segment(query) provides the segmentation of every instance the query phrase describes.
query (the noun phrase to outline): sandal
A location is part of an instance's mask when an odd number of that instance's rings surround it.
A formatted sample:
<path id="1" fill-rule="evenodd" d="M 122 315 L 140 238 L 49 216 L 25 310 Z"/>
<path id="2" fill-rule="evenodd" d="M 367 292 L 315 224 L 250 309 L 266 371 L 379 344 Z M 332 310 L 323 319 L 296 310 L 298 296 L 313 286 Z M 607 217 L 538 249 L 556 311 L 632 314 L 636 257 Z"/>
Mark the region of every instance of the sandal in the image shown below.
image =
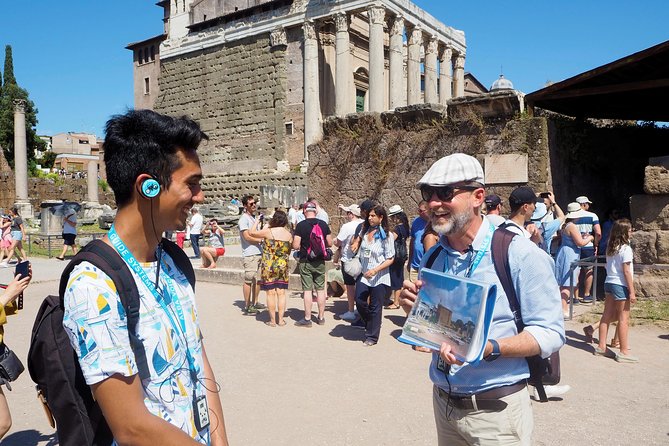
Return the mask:
<path id="1" fill-rule="evenodd" d="M 400 308 L 400 306 L 395 304 L 391 304 L 384 308 L 391 310 L 398 309 Z"/>
<path id="2" fill-rule="evenodd" d="M 277 325 L 277 324 L 271 321 L 266 321 L 265 323 L 264 321 L 265 325 L 272 327 L 276 327 Z"/>
<path id="3" fill-rule="evenodd" d="M 56 256 L 55 258 L 58 260 L 63 261 L 64 259 L 64 257 L 60 257 Z"/>
<path id="4" fill-rule="evenodd" d="M 282 321 L 277 324 L 277 325 L 282 327 L 283 326 L 287 325 L 286 324 L 285 320 Z"/>
<path id="5" fill-rule="evenodd" d="M 613 339 L 612 339 L 609 345 L 610 348 L 614 348 L 619 349 L 620 347 L 620 342 Z"/>

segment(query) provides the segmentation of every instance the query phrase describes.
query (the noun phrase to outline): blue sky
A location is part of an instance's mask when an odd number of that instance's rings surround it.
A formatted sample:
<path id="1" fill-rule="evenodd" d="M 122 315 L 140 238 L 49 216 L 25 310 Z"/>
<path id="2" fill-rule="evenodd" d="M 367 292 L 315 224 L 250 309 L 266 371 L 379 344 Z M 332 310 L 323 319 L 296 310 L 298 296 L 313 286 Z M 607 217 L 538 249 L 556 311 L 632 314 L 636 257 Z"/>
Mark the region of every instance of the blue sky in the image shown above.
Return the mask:
<path id="1" fill-rule="evenodd" d="M 51 0 L 21 0 L 6 3 L 0 18 L 0 46 L 12 45 L 15 75 L 19 84 L 28 90 L 39 111 L 38 133 L 49 134 L 70 131 L 87 131 L 102 136 L 102 128 L 110 115 L 121 112 L 133 105 L 132 78 L 132 53 L 124 48 L 129 43 L 162 33 L 162 9 L 155 6 L 156 0 L 70 0 L 58 2 Z M 565 0 L 558 2 L 524 1 L 492 2 L 477 1 L 413 0 L 420 6 L 445 24 L 464 31 L 467 39 L 466 71 L 470 71 L 488 88 L 499 75 L 501 68 L 517 89 L 529 93 L 543 87 L 546 81 L 559 81 L 669 39 L 666 20 L 669 15 L 669 1 L 647 0 L 642 2 L 589 0 Z M 4 60 L 4 51 L 0 51 L 0 59 Z"/>

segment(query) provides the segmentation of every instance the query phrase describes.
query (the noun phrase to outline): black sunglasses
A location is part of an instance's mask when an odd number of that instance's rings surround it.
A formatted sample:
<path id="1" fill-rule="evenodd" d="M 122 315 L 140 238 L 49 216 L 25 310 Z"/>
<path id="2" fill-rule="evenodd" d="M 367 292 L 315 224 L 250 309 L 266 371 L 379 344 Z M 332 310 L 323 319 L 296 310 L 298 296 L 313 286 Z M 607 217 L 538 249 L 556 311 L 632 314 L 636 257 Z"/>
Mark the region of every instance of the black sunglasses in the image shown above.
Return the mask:
<path id="1" fill-rule="evenodd" d="M 452 200 L 455 194 L 456 190 L 466 190 L 471 191 L 481 188 L 478 186 L 438 186 L 422 185 L 420 188 L 422 198 L 426 201 L 430 201 L 433 195 L 436 194 L 440 201 L 448 202 Z"/>

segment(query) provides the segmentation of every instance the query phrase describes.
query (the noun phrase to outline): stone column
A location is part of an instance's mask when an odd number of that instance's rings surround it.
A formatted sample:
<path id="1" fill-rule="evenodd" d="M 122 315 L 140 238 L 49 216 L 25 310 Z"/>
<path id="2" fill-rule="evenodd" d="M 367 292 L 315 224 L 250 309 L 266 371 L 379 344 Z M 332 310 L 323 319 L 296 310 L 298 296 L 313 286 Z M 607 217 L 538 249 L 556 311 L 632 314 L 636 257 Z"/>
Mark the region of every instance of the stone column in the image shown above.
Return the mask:
<path id="1" fill-rule="evenodd" d="M 424 102 L 436 104 L 438 102 L 437 89 L 437 56 L 438 42 L 436 36 L 431 36 L 425 46 L 425 64 L 424 68 L 425 78 L 425 91 Z"/>
<path id="2" fill-rule="evenodd" d="M 455 60 L 454 73 L 454 97 L 460 97 L 464 96 L 464 90 L 465 92 L 464 83 L 464 71 L 465 55 L 460 53 L 456 56 Z"/>
<path id="3" fill-rule="evenodd" d="M 390 31 L 389 52 L 389 82 L 390 110 L 406 105 L 405 97 L 403 93 L 407 89 L 404 81 L 403 58 L 403 44 L 404 20 L 402 16 L 396 16 L 393 20 L 392 26 Z"/>
<path id="4" fill-rule="evenodd" d="M 28 198 L 28 176 L 27 153 L 26 121 L 25 118 L 25 100 L 14 100 L 14 161 L 15 183 L 15 193 L 16 201 L 15 205 L 19 210 L 20 214 L 25 218 L 32 218 L 33 214 L 32 207 Z"/>
<path id="5" fill-rule="evenodd" d="M 303 56 L 304 76 L 303 74 L 304 92 L 304 155 L 302 169 L 304 170 L 308 161 L 308 146 L 317 142 L 322 138 L 321 118 L 319 92 L 319 72 L 318 45 L 316 33 L 316 27 L 313 21 L 306 21 L 303 26 L 304 31 Z"/>
<path id="6" fill-rule="evenodd" d="M 88 197 L 88 203 L 99 203 L 98 188 L 98 164 L 97 160 L 89 160 L 87 167 L 87 175 Z"/>
<path id="7" fill-rule="evenodd" d="M 336 44 L 335 103 L 335 114 L 340 117 L 352 112 L 350 108 L 351 102 L 351 96 L 352 74 L 350 67 L 350 40 L 348 28 L 348 15 L 344 12 L 335 14 L 336 34 Z"/>
<path id="8" fill-rule="evenodd" d="M 384 75 L 384 32 L 383 28 L 385 17 L 385 8 L 377 6 L 372 6 L 368 8 L 369 30 L 369 110 L 373 112 L 380 112 L 384 111 L 385 88 Z"/>
<path id="9" fill-rule="evenodd" d="M 439 89 L 439 103 L 444 106 L 447 106 L 448 100 L 450 100 L 452 96 L 452 50 L 450 46 L 441 46 L 439 69 L 440 74 Z"/>
<path id="10" fill-rule="evenodd" d="M 423 42 L 422 30 L 416 25 L 411 31 L 409 36 L 408 43 L 407 74 L 407 99 L 408 105 L 412 105 L 421 103 L 421 94 L 420 81 L 421 77 L 420 70 L 420 48 Z"/>

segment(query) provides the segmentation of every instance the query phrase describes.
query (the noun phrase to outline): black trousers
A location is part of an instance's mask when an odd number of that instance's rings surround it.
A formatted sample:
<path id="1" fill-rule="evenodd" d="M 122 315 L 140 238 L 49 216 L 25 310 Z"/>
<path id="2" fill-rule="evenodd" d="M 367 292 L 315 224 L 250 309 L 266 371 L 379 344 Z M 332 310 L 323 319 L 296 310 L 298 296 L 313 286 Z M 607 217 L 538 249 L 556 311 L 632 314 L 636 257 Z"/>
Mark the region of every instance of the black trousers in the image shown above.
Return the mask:
<path id="1" fill-rule="evenodd" d="M 356 284 L 356 307 L 362 319 L 366 325 L 365 329 L 366 339 L 374 342 L 378 342 L 381 327 L 382 317 L 383 302 L 386 295 L 388 287 L 382 284 L 373 287 L 363 284 L 359 279 Z"/>

